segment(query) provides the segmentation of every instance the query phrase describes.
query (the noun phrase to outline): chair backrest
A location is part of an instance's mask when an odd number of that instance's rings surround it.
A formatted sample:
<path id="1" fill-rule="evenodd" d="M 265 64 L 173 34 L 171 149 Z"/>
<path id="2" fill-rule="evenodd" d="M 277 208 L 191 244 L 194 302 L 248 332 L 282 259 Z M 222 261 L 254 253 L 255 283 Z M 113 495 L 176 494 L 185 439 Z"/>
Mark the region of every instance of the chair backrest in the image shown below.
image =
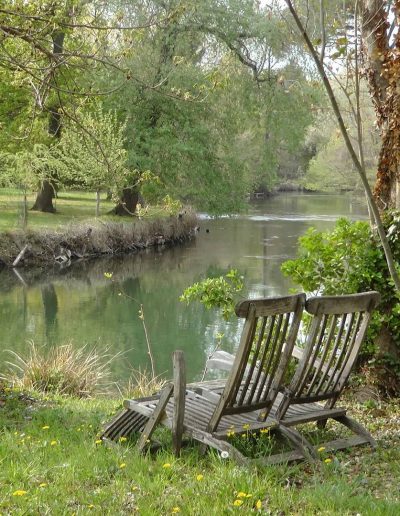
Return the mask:
<path id="1" fill-rule="evenodd" d="M 380 300 L 380 294 L 376 291 L 367 293 L 339 296 L 312 297 L 306 301 L 306 311 L 313 316 L 310 323 L 305 345 L 297 368 L 289 387 L 290 397 L 290 404 L 313 402 L 323 400 L 328 400 L 327 406 L 332 407 L 345 385 L 365 337 L 373 310 Z"/>
<path id="2" fill-rule="evenodd" d="M 292 296 L 244 301 L 238 304 L 235 309 L 237 316 L 246 319 L 242 333 L 239 347 L 231 370 L 226 382 L 224 390 L 212 416 L 208 427 L 208 431 L 215 431 L 220 420 L 224 415 L 242 413 L 262 409 L 263 419 L 267 417 L 277 394 L 295 343 L 300 324 L 305 302 L 305 294 L 298 294 Z"/>

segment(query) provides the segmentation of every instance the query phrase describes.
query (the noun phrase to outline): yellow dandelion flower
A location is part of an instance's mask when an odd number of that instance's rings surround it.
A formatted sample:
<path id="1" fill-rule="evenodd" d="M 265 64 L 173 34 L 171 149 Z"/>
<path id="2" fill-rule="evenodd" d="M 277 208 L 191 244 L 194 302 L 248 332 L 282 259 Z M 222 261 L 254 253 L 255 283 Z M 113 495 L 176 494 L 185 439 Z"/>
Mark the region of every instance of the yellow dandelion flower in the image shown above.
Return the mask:
<path id="1" fill-rule="evenodd" d="M 247 436 L 247 434 L 246 433 L 242 433 L 241 436 L 241 437 L 246 438 Z"/>
<path id="2" fill-rule="evenodd" d="M 327 464 L 328 464 L 332 462 L 332 459 L 328 458 L 323 461 Z"/>
<path id="3" fill-rule="evenodd" d="M 27 491 L 23 490 L 18 490 L 14 491 L 12 495 L 15 496 L 23 496 L 27 494 Z"/>
<path id="4" fill-rule="evenodd" d="M 40 483 L 39 486 L 41 488 L 43 488 L 47 486 L 48 484 L 44 482 L 45 483 Z"/>
<path id="5" fill-rule="evenodd" d="M 237 498 L 245 498 L 247 496 L 245 492 L 240 492 L 237 494 Z"/>
<path id="6" fill-rule="evenodd" d="M 235 434 L 236 433 L 232 430 L 228 430 L 227 435 L 227 437 L 233 437 Z"/>
<path id="7" fill-rule="evenodd" d="M 119 466 L 120 469 L 122 469 L 126 467 L 126 463 L 121 463 Z"/>
<path id="8" fill-rule="evenodd" d="M 111 279 L 113 275 L 113 273 L 111 272 L 104 272 L 104 277 L 108 279 Z"/>
<path id="9" fill-rule="evenodd" d="M 258 499 L 255 505 L 255 506 L 257 510 L 261 510 L 262 506 L 262 503 L 260 499 Z"/>
<path id="10" fill-rule="evenodd" d="M 250 429 L 250 425 L 248 424 L 244 424 L 243 427 L 243 429 L 247 430 Z"/>
<path id="11" fill-rule="evenodd" d="M 322 448 L 321 446 L 318 450 L 318 452 L 322 452 L 325 451 L 326 448 L 322 446 Z"/>
<path id="12" fill-rule="evenodd" d="M 120 442 L 124 442 L 127 441 L 127 438 L 123 436 L 122 435 L 119 439 Z"/>
<path id="13" fill-rule="evenodd" d="M 236 499 L 233 503 L 234 506 L 238 506 L 237 507 L 242 505 L 243 504 L 243 500 L 239 499 Z"/>
<path id="14" fill-rule="evenodd" d="M 198 481 L 202 481 L 204 477 L 202 474 L 198 474 L 196 477 L 197 482 Z"/>
<path id="15" fill-rule="evenodd" d="M 55 446 L 57 443 L 57 441 L 56 440 L 52 440 L 50 443 L 51 446 Z"/>
<path id="16" fill-rule="evenodd" d="M 269 433 L 270 429 L 268 428 L 264 428 L 260 430 L 261 435 L 262 434 L 266 434 Z"/>
<path id="17" fill-rule="evenodd" d="M 171 464 L 169 463 L 164 463 L 162 467 L 166 469 L 171 468 Z"/>
<path id="18" fill-rule="evenodd" d="M 138 487 L 136 486 L 132 486 L 131 490 L 134 491 L 138 490 Z"/>
<path id="19" fill-rule="evenodd" d="M 95 442 L 95 444 L 102 444 L 103 441 L 101 439 L 97 439 Z"/>
<path id="20" fill-rule="evenodd" d="M 95 507 L 94 504 L 90 504 L 89 503 L 88 508 L 94 508 Z"/>
<path id="21" fill-rule="evenodd" d="M 178 513 L 182 510 L 178 507 L 174 507 L 172 510 L 173 515 L 174 513 Z"/>
<path id="22" fill-rule="evenodd" d="M 48 425 L 46 425 L 41 428 L 44 430 L 46 430 L 50 428 L 50 426 Z"/>

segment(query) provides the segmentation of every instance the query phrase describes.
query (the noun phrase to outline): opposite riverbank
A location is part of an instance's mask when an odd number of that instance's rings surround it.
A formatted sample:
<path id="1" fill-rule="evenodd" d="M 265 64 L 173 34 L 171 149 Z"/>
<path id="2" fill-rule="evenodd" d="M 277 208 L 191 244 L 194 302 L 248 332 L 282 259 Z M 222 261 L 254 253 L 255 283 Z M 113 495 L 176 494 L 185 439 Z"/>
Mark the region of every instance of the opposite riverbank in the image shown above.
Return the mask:
<path id="1" fill-rule="evenodd" d="M 196 232 L 197 220 L 196 214 L 190 210 L 177 210 L 175 206 L 163 206 L 143 210 L 142 216 L 128 218 L 111 216 L 108 213 L 114 204 L 104 198 L 100 217 L 93 218 L 95 199 L 85 192 L 64 192 L 62 197 L 57 198 L 57 213 L 49 214 L 34 212 L 23 212 L 20 197 L 15 191 L 1 189 L 0 194 L 0 266 L 9 266 L 40 267 L 56 264 L 68 264 L 73 261 L 108 255 L 121 255 L 156 246 L 173 245 L 193 238 Z M 25 229 L 18 228 L 21 224 L 21 210 L 28 225 Z"/>
<path id="2" fill-rule="evenodd" d="M 74 261 L 108 255 L 118 255 L 132 253 L 150 247 L 176 244 L 195 237 L 197 222 L 196 215 L 190 211 L 180 216 L 171 216 L 125 222 L 94 220 L 76 224 L 72 223 L 59 229 L 44 229 L 8 231 L 0 234 L 0 265 L 7 266 L 41 266 L 50 265 L 55 263 L 64 264 Z"/>

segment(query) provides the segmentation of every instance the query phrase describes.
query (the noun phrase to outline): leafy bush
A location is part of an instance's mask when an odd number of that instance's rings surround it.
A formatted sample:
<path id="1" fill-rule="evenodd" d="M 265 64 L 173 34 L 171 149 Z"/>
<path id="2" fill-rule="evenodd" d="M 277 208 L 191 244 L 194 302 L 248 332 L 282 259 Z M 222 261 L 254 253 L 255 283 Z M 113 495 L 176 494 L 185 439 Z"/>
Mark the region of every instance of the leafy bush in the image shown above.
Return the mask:
<path id="1" fill-rule="evenodd" d="M 283 263 L 282 272 L 307 292 L 314 294 L 334 295 L 354 293 L 365 291 L 376 290 L 381 293 L 382 301 L 374 315 L 362 352 L 363 357 L 373 363 L 377 358 L 400 377 L 400 299 L 389 274 L 381 244 L 371 232 L 367 222 L 352 222 L 346 219 L 339 219 L 333 231 L 319 232 L 312 227 L 299 240 L 298 258 Z M 400 216 L 396 212 L 386 215 L 385 225 L 395 260 L 399 263 L 400 255 Z"/>
<path id="2" fill-rule="evenodd" d="M 227 319 L 233 314 L 236 296 L 243 288 L 243 279 L 235 269 L 231 269 L 225 276 L 221 276 L 214 278 L 207 278 L 201 282 L 197 282 L 185 289 L 179 301 L 189 303 L 196 300 L 201 302 L 207 309 L 214 308 L 218 308 L 222 310 L 223 317 Z"/>

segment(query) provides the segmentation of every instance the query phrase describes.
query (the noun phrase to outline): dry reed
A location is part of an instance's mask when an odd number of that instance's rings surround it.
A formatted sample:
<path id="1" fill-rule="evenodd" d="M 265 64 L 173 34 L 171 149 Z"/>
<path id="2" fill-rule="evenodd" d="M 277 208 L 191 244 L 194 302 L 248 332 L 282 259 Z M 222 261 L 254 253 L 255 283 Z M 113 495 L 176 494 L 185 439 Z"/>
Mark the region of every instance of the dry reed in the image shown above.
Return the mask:
<path id="1" fill-rule="evenodd" d="M 86 345 L 77 349 L 70 343 L 45 350 L 36 346 L 34 342 L 30 342 L 28 354 L 24 356 L 13 351 L 8 352 L 14 356 L 14 362 L 6 362 L 8 368 L 0 378 L 13 386 L 21 389 L 56 393 L 84 398 L 107 392 L 111 384 L 109 365 L 114 356 L 109 355 L 106 351 L 99 353 L 96 349 L 88 350 Z"/>

